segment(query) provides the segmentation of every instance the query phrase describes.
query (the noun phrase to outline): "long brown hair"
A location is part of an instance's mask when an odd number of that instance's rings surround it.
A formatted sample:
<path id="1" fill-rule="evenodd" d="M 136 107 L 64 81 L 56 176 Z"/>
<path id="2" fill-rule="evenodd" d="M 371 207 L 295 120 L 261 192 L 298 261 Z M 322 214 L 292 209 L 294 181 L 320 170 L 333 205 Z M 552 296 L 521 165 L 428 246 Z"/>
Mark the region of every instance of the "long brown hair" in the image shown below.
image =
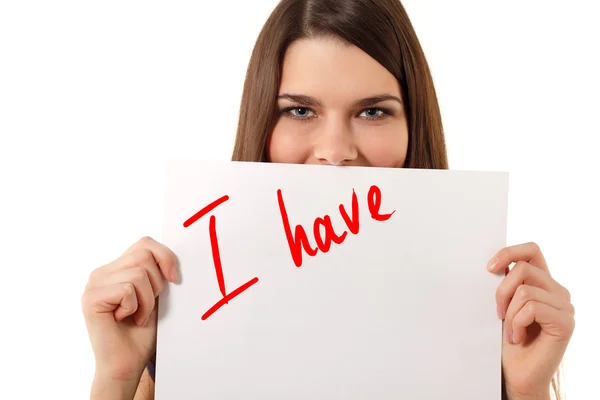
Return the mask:
<path id="1" fill-rule="evenodd" d="M 295 40 L 314 37 L 334 37 L 359 48 L 377 61 L 395 76 L 400 86 L 407 117 L 409 137 L 408 148 L 404 168 L 435 169 L 448 169 L 448 161 L 441 115 L 431 73 L 423 51 L 408 15 L 399 0 L 282 0 L 272 13 L 261 30 L 250 59 L 243 90 L 237 133 L 232 157 L 232 161 L 268 162 L 267 143 L 277 119 L 276 104 L 280 81 L 282 63 L 288 46 Z M 553 380 L 552 385 L 558 398 L 558 391 Z M 503 399 L 506 397 L 503 379 Z"/>

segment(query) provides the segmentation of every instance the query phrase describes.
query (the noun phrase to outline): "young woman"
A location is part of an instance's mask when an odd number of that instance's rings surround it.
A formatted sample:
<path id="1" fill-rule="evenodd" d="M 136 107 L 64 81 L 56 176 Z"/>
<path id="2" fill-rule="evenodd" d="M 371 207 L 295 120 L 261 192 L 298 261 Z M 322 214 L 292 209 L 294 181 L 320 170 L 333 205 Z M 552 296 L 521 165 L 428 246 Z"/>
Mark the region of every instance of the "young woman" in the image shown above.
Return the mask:
<path id="1" fill-rule="evenodd" d="M 245 83 L 233 160 L 242 161 L 311 164 L 448 169 L 440 112 L 428 65 L 409 19 L 399 0 L 283 0 L 268 19 L 257 41 L 250 61 Z M 145 237 L 136 243 L 119 258 L 93 272 L 81 301 L 96 360 L 96 373 L 92 389 L 92 398 L 153 399 L 153 365 L 150 361 L 155 351 L 157 318 L 156 299 L 167 281 L 177 280 L 176 257 L 164 245 Z M 506 274 L 496 293 L 499 317 L 504 320 L 503 365 L 503 397 L 511 400 L 550 399 L 551 391 L 557 391 L 555 375 L 574 329 L 574 311 L 568 291 L 553 279 L 540 249 L 532 242 L 502 249 L 489 261 L 489 273 Z"/>

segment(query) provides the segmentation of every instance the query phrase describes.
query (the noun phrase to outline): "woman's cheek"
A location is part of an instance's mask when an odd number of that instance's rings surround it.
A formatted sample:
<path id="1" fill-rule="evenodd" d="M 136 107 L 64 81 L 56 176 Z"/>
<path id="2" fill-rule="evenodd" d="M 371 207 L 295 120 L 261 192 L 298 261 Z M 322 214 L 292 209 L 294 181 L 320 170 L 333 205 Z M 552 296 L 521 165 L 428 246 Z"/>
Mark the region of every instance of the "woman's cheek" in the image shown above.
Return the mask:
<path id="1" fill-rule="evenodd" d="M 300 135 L 285 131 L 285 126 L 278 124 L 273 131 L 269 139 L 268 148 L 269 161 L 276 163 L 304 164 L 309 157 L 309 147 L 304 138 Z"/>
<path id="2" fill-rule="evenodd" d="M 396 127 L 396 129 L 387 129 L 386 131 L 370 132 L 368 134 L 362 135 L 360 139 L 359 150 L 362 156 L 367 160 L 368 164 L 377 167 L 403 167 L 406 158 L 408 145 L 408 135 L 407 131 Z"/>

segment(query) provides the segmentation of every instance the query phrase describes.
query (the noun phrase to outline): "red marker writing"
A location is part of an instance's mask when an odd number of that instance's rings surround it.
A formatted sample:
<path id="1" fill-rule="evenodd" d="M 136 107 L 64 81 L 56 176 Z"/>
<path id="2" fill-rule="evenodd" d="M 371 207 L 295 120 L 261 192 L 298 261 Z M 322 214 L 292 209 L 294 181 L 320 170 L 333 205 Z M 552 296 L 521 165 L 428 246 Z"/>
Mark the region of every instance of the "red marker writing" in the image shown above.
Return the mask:
<path id="1" fill-rule="evenodd" d="M 282 191 L 278 189 L 277 193 L 279 208 L 286 237 L 292 258 L 296 266 L 301 267 L 303 260 L 303 250 L 310 257 L 316 256 L 319 250 L 323 253 L 327 253 L 330 250 L 332 243 L 339 244 L 343 243 L 347 236 L 348 232 L 344 230 L 339 236 L 335 231 L 332 224 L 331 217 L 327 215 L 315 219 L 313 225 L 313 235 L 316 243 L 316 247 L 312 247 L 310 243 L 306 232 L 303 226 L 299 224 L 292 231 L 284 201 Z M 380 210 L 382 197 L 381 190 L 376 185 L 370 187 L 367 198 L 367 204 L 372 219 L 381 222 L 390 219 L 395 210 L 387 214 L 380 214 Z M 356 194 L 353 189 L 351 210 L 352 217 L 349 216 L 343 204 L 340 204 L 339 209 L 340 214 L 344 221 L 349 232 L 355 235 L 359 233 L 359 211 L 358 202 Z M 325 230 L 324 238 L 321 232 L 321 227 Z"/>
<path id="2" fill-rule="evenodd" d="M 202 320 L 205 320 L 209 317 L 221 307 L 259 281 L 258 278 L 254 278 L 229 293 L 226 291 L 217 235 L 216 230 L 216 217 L 211 214 L 209 225 L 209 233 L 211 244 L 213 262 L 220 291 L 223 297 L 201 316 Z M 230 198 L 226 195 L 206 206 L 184 222 L 183 226 L 187 228 Z"/>

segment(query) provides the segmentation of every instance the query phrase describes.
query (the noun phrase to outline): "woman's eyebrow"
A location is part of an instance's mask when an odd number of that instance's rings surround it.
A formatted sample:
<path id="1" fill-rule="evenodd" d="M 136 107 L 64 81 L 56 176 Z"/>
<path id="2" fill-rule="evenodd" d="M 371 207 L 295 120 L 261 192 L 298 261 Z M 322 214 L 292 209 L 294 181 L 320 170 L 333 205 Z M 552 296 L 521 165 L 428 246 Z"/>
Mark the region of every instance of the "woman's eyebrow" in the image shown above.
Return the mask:
<path id="1" fill-rule="evenodd" d="M 362 99 L 358 101 L 355 105 L 361 107 L 368 107 L 384 101 L 391 100 L 397 101 L 402 106 L 402 102 L 400 98 L 396 96 L 385 94 L 381 94 L 383 95 L 378 95 L 367 98 Z"/>
<path id="2" fill-rule="evenodd" d="M 322 107 L 322 103 L 320 101 L 313 97 L 305 95 L 284 93 L 278 96 L 278 99 L 286 99 L 297 103 L 306 106 L 311 106 Z M 397 101 L 398 103 L 402 105 L 402 102 L 400 98 L 396 96 L 386 94 L 382 94 L 362 99 L 356 102 L 354 106 L 361 107 L 368 107 L 384 101 L 391 100 Z"/>
<path id="3" fill-rule="evenodd" d="M 300 104 L 306 106 L 313 106 L 322 107 L 322 103 L 316 99 L 310 96 L 297 94 L 291 94 L 285 93 L 278 96 L 278 99 L 286 99 Z"/>

